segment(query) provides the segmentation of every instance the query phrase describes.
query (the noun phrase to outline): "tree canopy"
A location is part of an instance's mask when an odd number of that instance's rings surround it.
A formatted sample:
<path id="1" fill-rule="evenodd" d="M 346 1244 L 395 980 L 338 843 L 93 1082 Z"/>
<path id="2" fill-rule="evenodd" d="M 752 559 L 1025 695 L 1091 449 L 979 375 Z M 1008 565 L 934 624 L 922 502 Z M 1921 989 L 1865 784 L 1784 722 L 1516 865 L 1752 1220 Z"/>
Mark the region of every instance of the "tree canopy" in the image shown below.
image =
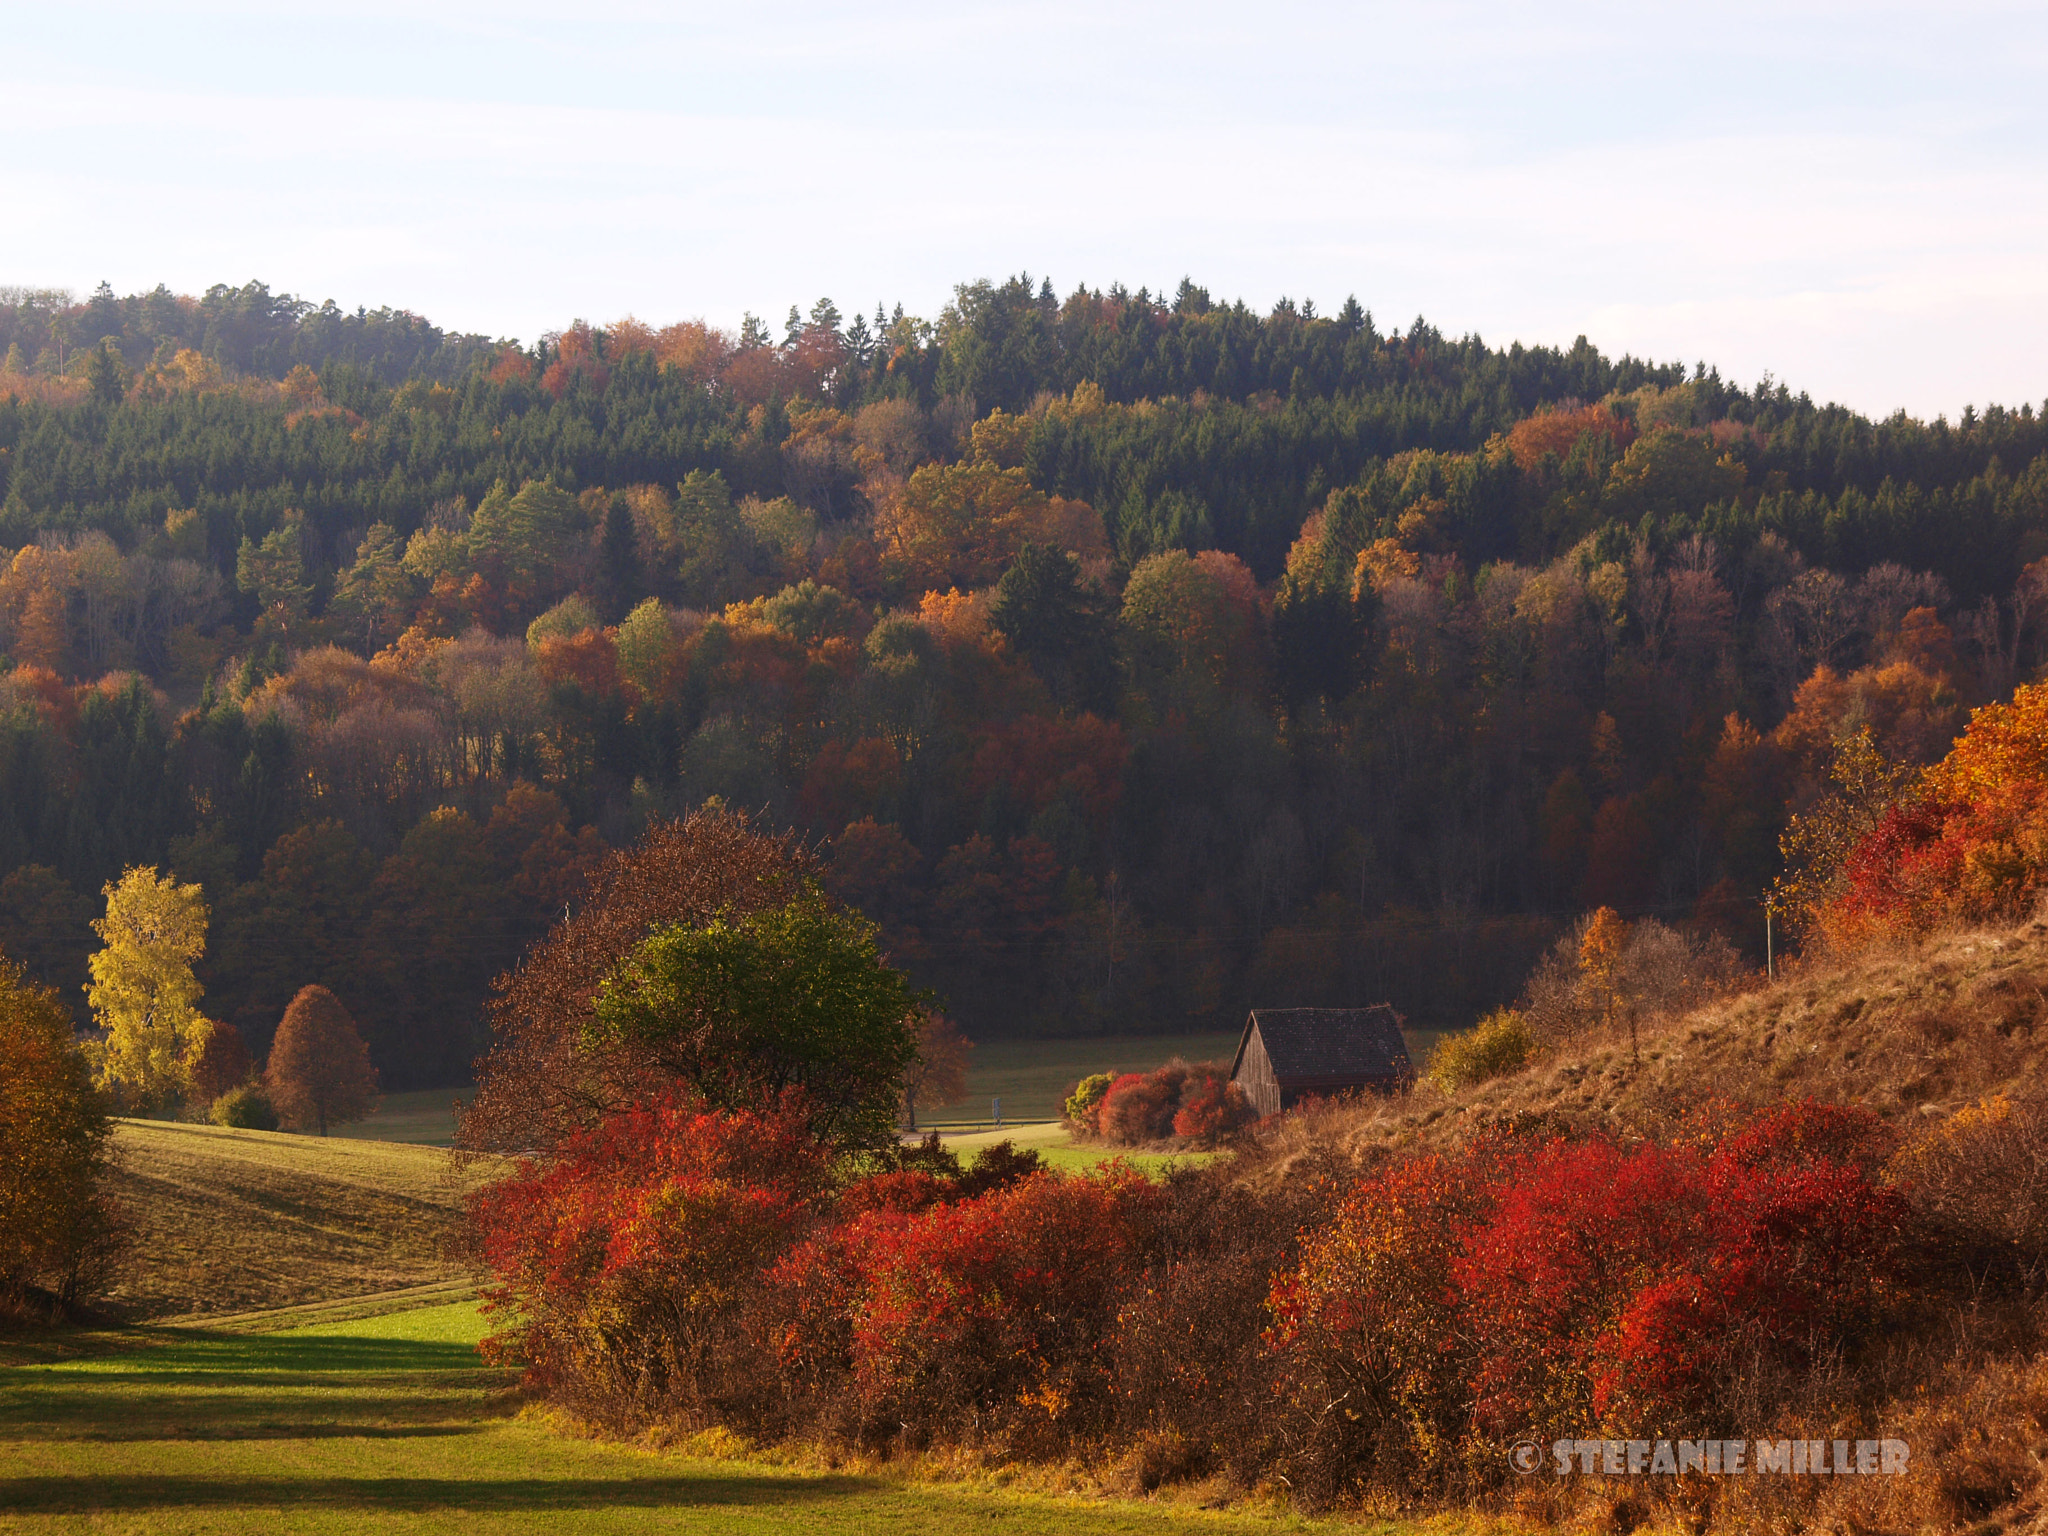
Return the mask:
<path id="1" fill-rule="evenodd" d="M 905 1071 L 916 1057 L 920 996 L 879 956 L 876 925 L 856 913 L 836 908 L 814 887 L 783 903 L 753 912 L 718 916 L 700 925 L 663 925 L 639 945 L 599 991 L 590 1028 L 596 1041 L 640 1046 L 710 1106 L 729 1111 L 758 1106 L 796 1090 L 821 1138 L 846 1146 L 880 1146 L 892 1141 Z"/>

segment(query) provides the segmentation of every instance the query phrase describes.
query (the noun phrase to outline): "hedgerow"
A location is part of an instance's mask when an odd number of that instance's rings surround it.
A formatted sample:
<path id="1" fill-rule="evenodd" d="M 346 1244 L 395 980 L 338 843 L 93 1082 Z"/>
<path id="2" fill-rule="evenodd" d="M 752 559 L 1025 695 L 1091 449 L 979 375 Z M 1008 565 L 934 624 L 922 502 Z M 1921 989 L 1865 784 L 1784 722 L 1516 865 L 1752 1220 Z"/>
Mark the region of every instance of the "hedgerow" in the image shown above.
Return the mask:
<path id="1" fill-rule="evenodd" d="M 526 1363 L 530 1387 L 616 1426 L 726 1424 L 760 1436 L 810 1435 L 882 1452 L 958 1443 L 1001 1456 L 1131 1458 L 1139 1482 L 1217 1470 L 1246 1485 L 1280 1478 L 1310 1505 L 1371 1491 L 1417 1499 L 1483 1490 L 1508 1476 L 1501 1448 L 1519 1438 L 1738 1433 L 1756 1412 L 1806 1412 L 1812 1380 L 1876 1349 L 1916 1303 L 1915 1255 L 1930 1230 L 1883 1123 L 1866 1110 L 1809 1103 L 1695 1119 L 1667 1140 L 1484 1133 L 1459 1148 L 1252 1190 L 1218 1169 L 1181 1171 L 1155 1184 L 1124 1165 L 1063 1177 L 1006 1148 L 965 1171 L 933 1140 L 852 1166 L 811 1139 L 802 1104 L 717 1114 L 671 1099 L 610 1120 L 480 1198 L 475 1211 L 503 1325 L 491 1348 Z"/>

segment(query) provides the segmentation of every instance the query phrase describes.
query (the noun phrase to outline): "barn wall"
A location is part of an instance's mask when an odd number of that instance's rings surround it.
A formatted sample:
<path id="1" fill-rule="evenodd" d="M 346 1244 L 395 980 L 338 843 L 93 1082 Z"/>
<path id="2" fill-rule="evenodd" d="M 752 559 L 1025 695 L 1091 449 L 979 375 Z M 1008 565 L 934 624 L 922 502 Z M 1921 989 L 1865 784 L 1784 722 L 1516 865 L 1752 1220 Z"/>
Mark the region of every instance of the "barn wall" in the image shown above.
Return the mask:
<path id="1" fill-rule="evenodd" d="M 1234 1079 L 1244 1093 L 1249 1104 L 1261 1116 L 1278 1114 L 1282 1106 L 1280 1087 L 1258 1027 L 1254 1026 L 1246 1043 Z"/>

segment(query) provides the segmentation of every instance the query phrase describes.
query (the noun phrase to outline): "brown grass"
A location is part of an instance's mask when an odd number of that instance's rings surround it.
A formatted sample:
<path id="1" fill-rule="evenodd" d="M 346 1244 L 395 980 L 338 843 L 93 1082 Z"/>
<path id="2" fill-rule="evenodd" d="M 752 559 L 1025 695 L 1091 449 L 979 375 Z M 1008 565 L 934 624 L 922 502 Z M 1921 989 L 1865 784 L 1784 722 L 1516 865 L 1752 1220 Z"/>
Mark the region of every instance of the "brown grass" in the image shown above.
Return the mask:
<path id="1" fill-rule="evenodd" d="M 1447 1094 L 1424 1081 L 1404 1096 L 1341 1104 L 1286 1120 L 1243 1160 L 1247 1178 L 1286 1178 L 1301 1165 L 1336 1159 L 1364 1167 L 1403 1147 L 1450 1144 L 1492 1124 L 1600 1127 L 1623 1136 L 1668 1132 L 1689 1112 L 1716 1100 L 1761 1104 L 1808 1097 L 1869 1107 L 1906 1130 L 2000 1092 L 2031 1100 L 2048 1084 L 2048 922 L 2034 920 L 2009 929 L 1980 929 L 1937 936 L 1917 944 L 1867 953 L 1834 966 L 1795 968 L 1778 980 L 1675 1017 L 1640 1022 L 1640 1061 L 1632 1059 L 1626 1027 L 1597 1028 L 1571 1038 L 1520 1072 Z"/>
<path id="2" fill-rule="evenodd" d="M 116 1127 L 113 1193 L 136 1228 L 136 1243 L 109 1301 L 124 1315 L 136 1318 L 229 1314 L 339 1300 L 462 1277 L 466 1270 L 447 1253 L 465 1191 L 495 1174 L 496 1159 L 477 1160 L 459 1174 L 448 1152 L 426 1147 L 129 1119 Z"/>

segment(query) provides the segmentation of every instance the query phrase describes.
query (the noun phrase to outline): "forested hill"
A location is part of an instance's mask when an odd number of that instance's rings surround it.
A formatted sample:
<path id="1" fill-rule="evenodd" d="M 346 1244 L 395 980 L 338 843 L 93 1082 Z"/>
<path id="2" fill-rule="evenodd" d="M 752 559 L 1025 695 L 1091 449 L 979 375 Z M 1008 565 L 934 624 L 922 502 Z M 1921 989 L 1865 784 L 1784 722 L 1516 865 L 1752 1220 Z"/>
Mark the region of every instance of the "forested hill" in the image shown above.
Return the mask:
<path id="1" fill-rule="evenodd" d="M 715 794 L 828 840 L 833 878 L 975 1033 L 1163 1028 L 1230 1019 L 1244 1004 L 1393 999 L 1418 1019 L 1456 1023 L 1507 994 L 1560 918 L 1597 901 L 1720 927 L 1747 943 L 1787 811 L 1825 793 L 1835 740 L 1863 726 L 1898 761 L 1937 757 L 1967 712 L 2036 668 L 2048 579 L 2048 440 L 2031 404 L 1934 422 L 1866 419 L 1769 384 L 1742 390 L 1707 369 L 1444 337 L 1423 323 L 1386 334 L 1352 301 L 1330 316 L 1284 302 L 1263 316 L 1203 293 L 1073 292 L 1022 279 L 965 286 L 937 321 L 816 304 L 780 328 L 576 324 L 529 347 L 446 334 L 408 311 L 317 308 L 254 284 L 200 296 L 0 294 L 0 645 L 0 944 L 75 993 L 99 883 L 136 861 L 202 880 L 214 909 L 208 1005 L 262 1045 L 295 987 L 324 981 L 363 1019 L 391 1082 L 447 1080 L 464 1070 L 484 984 L 574 894 L 588 862 L 646 822 Z"/>

